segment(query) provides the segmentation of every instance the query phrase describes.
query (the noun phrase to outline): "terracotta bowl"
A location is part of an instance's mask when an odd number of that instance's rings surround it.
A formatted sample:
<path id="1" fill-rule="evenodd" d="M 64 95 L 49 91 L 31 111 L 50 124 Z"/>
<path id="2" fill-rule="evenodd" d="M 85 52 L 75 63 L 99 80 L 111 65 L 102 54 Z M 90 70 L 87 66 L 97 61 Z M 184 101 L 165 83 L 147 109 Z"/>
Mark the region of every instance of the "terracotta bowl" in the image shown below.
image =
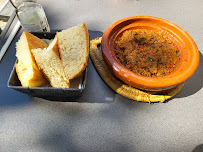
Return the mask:
<path id="1" fill-rule="evenodd" d="M 107 28 L 102 37 L 101 47 L 102 53 L 107 64 L 115 76 L 124 82 L 130 85 L 140 89 L 147 90 L 165 90 L 170 89 L 180 84 L 185 82 L 187 79 L 193 75 L 197 68 L 199 63 L 199 52 L 197 47 L 193 39 L 189 35 L 189 34 L 180 27 L 173 23 L 167 20 L 155 17 L 149 16 L 131 16 L 133 17 L 128 17 L 115 22 Z M 170 35 L 177 43 L 180 50 L 181 54 L 180 62 L 177 68 L 171 73 L 161 77 L 148 77 L 139 75 L 129 70 L 122 65 L 118 60 L 114 52 L 114 42 L 116 38 L 120 33 L 124 31 L 132 28 L 137 29 L 150 29 L 158 31 L 163 30 L 170 34 Z"/>

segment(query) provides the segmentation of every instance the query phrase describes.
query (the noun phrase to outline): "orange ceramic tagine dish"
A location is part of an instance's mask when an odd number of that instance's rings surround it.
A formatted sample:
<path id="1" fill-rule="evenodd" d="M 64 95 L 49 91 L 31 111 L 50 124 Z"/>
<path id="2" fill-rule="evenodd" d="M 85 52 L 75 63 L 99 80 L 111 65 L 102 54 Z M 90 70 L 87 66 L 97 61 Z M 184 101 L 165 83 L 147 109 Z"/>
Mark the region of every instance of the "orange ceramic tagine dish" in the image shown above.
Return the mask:
<path id="1" fill-rule="evenodd" d="M 193 75 L 197 68 L 199 63 L 199 52 L 197 47 L 193 39 L 189 35 L 189 34 L 180 27 L 173 23 L 167 20 L 155 17 L 149 16 L 131 16 L 133 17 L 128 17 L 120 20 L 114 23 L 107 28 L 102 37 L 101 48 L 104 58 L 113 74 L 118 78 L 124 82 L 130 85 L 140 89 L 147 90 L 165 90 L 170 89 L 180 84 L 185 82 L 187 79 Z M 180 52 L 180 59 L 178 60 L 178 64 L 176 68 L 171 72 L 164 75 L 151 77 L 143 75 L 139 73 L 134 72 L 122 64 L 121 65 L 121 60 L 119 60 L 115 52 L 115 43 L 121 36 L 124 32 L 131 30 L 139 30 L 154 31 L 155 33 L 164 32 L 165 34 L 163 37 L 167 36 L 174 41 L 178 48 Z M 152 58 L 148 57 L 149 61 L 154 61 Z"/>

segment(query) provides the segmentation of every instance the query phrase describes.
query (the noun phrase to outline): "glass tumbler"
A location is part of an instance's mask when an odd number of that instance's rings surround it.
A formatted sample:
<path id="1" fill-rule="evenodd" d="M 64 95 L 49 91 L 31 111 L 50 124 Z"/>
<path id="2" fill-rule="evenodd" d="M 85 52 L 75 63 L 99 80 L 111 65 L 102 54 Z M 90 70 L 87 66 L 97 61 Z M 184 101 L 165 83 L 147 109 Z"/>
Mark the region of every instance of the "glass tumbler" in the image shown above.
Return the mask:
<path id="1" fill-rule="evenodd" d="M 50 32 L 50 28 L 43 8 L 39 3 L 31 1 L 26 1 L 21 3 L 20 3 L 17 8 L 16 12 L 19 20 L 24 30 L 28 32 Z"/>

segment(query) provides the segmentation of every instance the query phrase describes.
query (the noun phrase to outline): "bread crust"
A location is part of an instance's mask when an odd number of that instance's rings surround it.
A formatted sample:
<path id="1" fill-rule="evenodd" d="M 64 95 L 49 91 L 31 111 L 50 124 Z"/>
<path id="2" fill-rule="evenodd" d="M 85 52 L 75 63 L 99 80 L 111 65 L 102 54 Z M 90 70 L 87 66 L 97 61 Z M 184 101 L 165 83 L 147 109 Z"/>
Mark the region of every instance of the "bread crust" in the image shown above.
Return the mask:
<path id="1" fill-rule="evenodd" d="M 67 78 L 68 79 L 70 80 L 75 78 L 81 75 L 82 73 L 85 69 L 87 65 L 89 54 L 89 35 L 88 30 L 86 26 L 86 23 L 81 23 L 83 30 L 84 28 L 85 34 L 86 43 L 86 47 L 85 52 L 86 50 L 85 57 L 85 61 L 82 66 L 79 72 L 72 77 L 68 77 L 65 71 L 65 67 L 64 62 L 62 56 L 61 58 L 62 54 L 61 56 L 62 53 L 60 45 L 58 45 L 59 50 L 59 54 L 64 70 L 65 73 Z M 56 34 L 59 42 L 60 39 L 59 34 L 59 33 L 60 32 L 56 32 Z"/>
<path id="2" fill-rule="evenodd" d="M 27 67 L 23 64 L 23 61 L 27 59 L 22 57 L 16 54 L 18 60 L 15 66 L 16 70 L 16 72 L 20 81 L 22 86 L 25 87 L 37 87 L 47 83 L 47 81 L 43 74 L 39 69 L 34 58 L 32 54 L 31 49 L 40 48 L 44 48 L 48 47 L 48 45 L 40 39 L 35 36 L 32 34 L 24 31 L 21 36 L 21 38 L 24 33 L 25 37 L 24 39 L 19 38 L 21 39 L 16 43 L 16 46 L 19 41 L 21 41 L 25 40 L 25 44 L 23 45 L 28 45 L 28 50 L 27 50 L 31 57 L 31 59 L 32 61 L 30 66 L 29 69 L 31 68 L 32 74 L 29 80 L 25 80 L 24 77 L 25 72 Z M 15 48 L 17 49 L 21 49 L 17 47 Z M 20 51 L 22 50 L 18 50 L 16 51 Z"/>
<path id="3" fill-rule="evenodd" d="M 86 47 L 87 45 L 86 50 L 86 63 L 85 61 L 81 70 L 74 78 L 75 78 L 81 75 L 82 73 L 85 69 L 87 65 L 89 54 L 89 35 L 88 30 L 85 23 L 82 23 L 83 27 L 85 31 L 86 41 Z"/>
<path id="4" fill-rule="evenodd" d="M 22 65 L 19 64 L 19 61 L 17 61 L 17 63 L 15 65 L 16 72 L 18 77 L 20 81 L 22 86 L 25 87 L 36 87 L 41 86 L 47 83 L 47 81 L 44 76 L 40 71 L 35 69 L 36 68 L 33 68 L 32 77 L 29 81 L 25 82 L 22 74 L 20 71 L 21 71 Z"/>

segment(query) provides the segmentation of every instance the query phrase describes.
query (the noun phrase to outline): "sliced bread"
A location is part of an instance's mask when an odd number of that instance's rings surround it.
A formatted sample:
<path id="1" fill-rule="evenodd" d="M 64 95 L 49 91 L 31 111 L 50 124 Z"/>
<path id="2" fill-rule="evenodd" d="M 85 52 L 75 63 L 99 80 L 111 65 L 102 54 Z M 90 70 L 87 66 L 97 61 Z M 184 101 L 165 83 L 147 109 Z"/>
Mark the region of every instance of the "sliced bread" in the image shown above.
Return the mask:
<path id="1" fill-rule="evenodd" d="M 53 41 L 50 43 L 48 48 L 40 49 L 41 48 L 36 49 L 32 49 L 32 53 L 40 70 L 43 72 L 49 81 L 52 87 L 59 88 L 69 88 L 70 86 L 69 80 L 65 78 L 65 73 L 64 73 L 61 61 L 58 55 L 58 48 L 57 37 L 55 37 Z"/>
<path id="2" fill-rule="evenodd" d="M 56 33 L 57 35 L 58 41 L 59 53 L 63 67 L 64 67 L 64 71 L 67 78 L 68 79 L 72 79 L 78 76 L 83 72 L 86 67 L 88 59 L 89 51 L 89 37 L 88 30 L 85 24 L 86 23 L 82 23 L 78 25 L 62 31 Z"/>
<path id="3" fill-rule="evenodd" d="M 27 32 L 23 32 L 19 40 L 16 44 L 16 56 L 18 60 L 17 64 L 15 65 L 17 74 L 20 81 L 23 87 L 36 87 L 41 86 L 47 83 L 47 81 L 43 74 L 42 73 L 38 68 L 35 61 L 33 55 L 32 57 L 31 49 L 41 48 L 45 48 L 49 46 L 44 42 L 32 34 Z"/>

